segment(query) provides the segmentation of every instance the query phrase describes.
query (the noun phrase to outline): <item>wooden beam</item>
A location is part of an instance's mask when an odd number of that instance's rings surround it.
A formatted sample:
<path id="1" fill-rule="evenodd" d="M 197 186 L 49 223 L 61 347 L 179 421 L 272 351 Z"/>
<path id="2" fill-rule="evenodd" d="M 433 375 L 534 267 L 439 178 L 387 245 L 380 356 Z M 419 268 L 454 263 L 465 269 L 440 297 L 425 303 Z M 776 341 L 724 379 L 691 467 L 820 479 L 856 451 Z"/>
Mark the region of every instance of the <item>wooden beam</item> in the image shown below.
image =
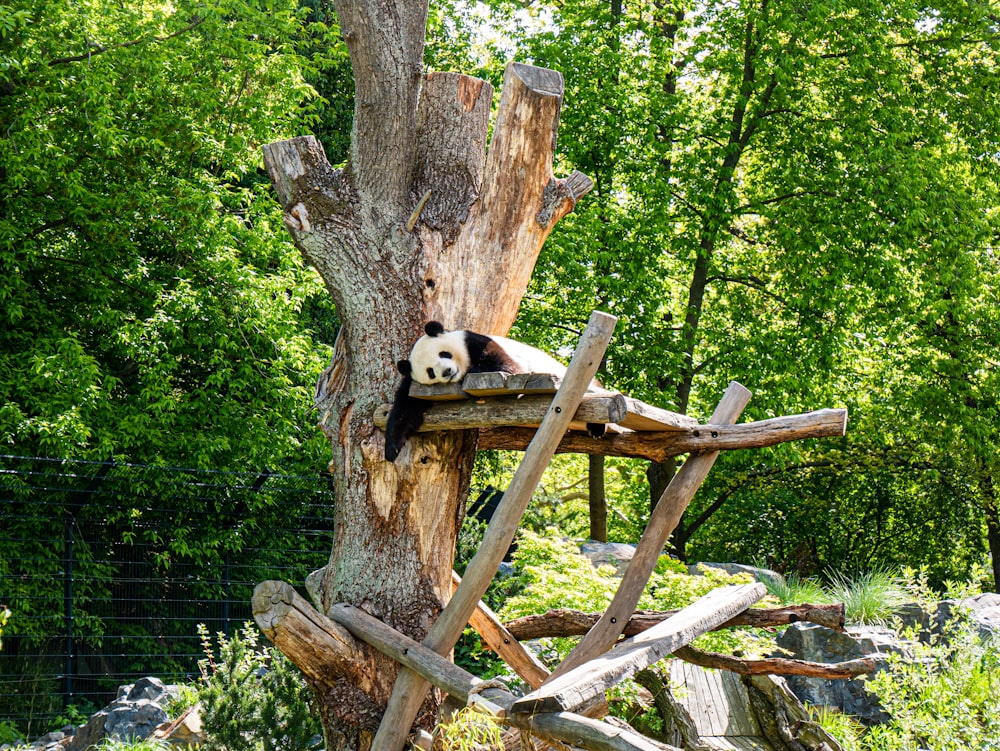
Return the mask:
<path id="1" fill-rule="evenodd" d="M 634 610 L 661 553 L 664 544 L 716 460 L 719 452 L 691 455 L 665 489 L 652 513 L 614 598 L 604 615 L 554 671 L 550 680 L 606 652 L 617 640 Z M 734 423 L 749 401 L 750 392 L 740 384 L 732 381 L 709 421 L 713 425 L 725 425 Z"/>
<path id="2" fill-rule="evenodd" d="M 528 503 L 573 415 L 595 374 L 612 335 L 617 317 L 594 311 L 582 336 L 559 389 L 551 402 L 544 418 L 492 519 L 477 552 L 469 564 L 462 582 L 453 597 L 430 629 L 423 643 L 440 654 L 447 654 L 451 650 L 485 592 L 513 538 Z M 372 742 L 372 751 L 401 751 L 428 688 L 427 682 L 416 673 L 404 668 L 400 672 L 378 730 Z"/>
<path id="3" fill-rule="evenodd" d="M 650 405 L 630 397 L 626 397 L 627 407 L 627 415 L 618 423 L 624 427 L 637 431 L 678 431 L 697 428 L 697 422 L 694 418 Z"/>
<path id="4" fill-rule="evenodd" d="M 844 604 L 818 605 L 806 604 L 769 609 L 750 609 L 720 625 L 718 629 L 746 626 L 759 628 L 778 627 L 801 621 L 811 622 L 842 632 L 844 628 Z M 509 621 L 503 625 L 514 638 L 520 641 L 541 638 L 581 636 L 589 631 L 600 619 L 601 614 L 561 608 L 539 614 L 526 616 Z M 665 611 L 637 611 L 631 615 L 623 631 L 624 636 L 633 636 L 649 629 L 676 614 L 677 610 Z"/>
<path id="5" fill-rule="evenodd" d="M 424 645 L 398 632 L 361 610 L 345 604 L 336 604 L 330 610 L 330 617 L 358 639 L 367 643 L 420 675 L 432 684 L 462 702 L 494 715 L 501 723 L 526 729 L 544 740 L 565 742 L 593 751 L 680 751 L 674 747 L 654 744 L 638 734 L 568 712 L 534 716 L 512 715 L 510 709 L 516 698 L 509 692 L 497 687 L 483 687 L 483 682 Z"/>
<path id="6" fill-rule="evenodd" d="M 548 396 L 527 396 L 519 397 L 497 397 L 477 401 L 468 399 L 437 402 L 425 413 L 419 432 L 429 432 L 445 430 L 461 430 L 493 425 L 538 426 L 545 416 L 552 399 Z M 615 423 L 624 418 L 627 410 L 625 397 L 619 394 L 586 394 L 572 417 L 572 423 Z M 376 411 L 374 418 L 375 425 L 384 429 L 390 405 L 382 405 Z"/>
<path id="7" fill-rule="evenodd" d="M 728 426 L 704 425 L 668 432 L 623 432 L 594 439 L 583 433 L 568 433 L 558 447 L 556 452 L 591 454 L 640 458 L 659 463 L 678 455 L 696 452 L 759 448 L 797 440 L 843 436 L 846 430 L 847 409 L 825 409 L 817 411 Z M 533 430 L 519 427 L 492 426 L 480 430 L 478 449 L 524 450 L 533 435 Z"/>
<path id="8" fill-rule="evenodd" d="M 687 662 L 706 668 L 719 669 L 743 675 L 794 675 L 832 680 L 845 680 L 874 672 L 875 668 L 874 660 L 870 658 L 863 658 L 837 663 L 819 663 L 794 659 L 776 658 L 746 660 L 723 654 L 704 651 L 687 645 L 673 652 L 674 656 Z"/>
<path id="9" fill-rule="evenodd" d="M 548 669 L 506 629 L 491 609 L 480 600 L 468 623 L 480 636 L 485 644 L 498 655 L 532 688 L 538 688 L 549 675 Z M 453 584 L 456 589 L 461 581 L 459 575 L 453 571 Z"/>
<path id="10" fill-rule="evenodd" d="M 573 711 L 603 695 L 606 690 L 646 668 L 746 609 L 766 594 L 765 586 L 759 583 L 723 587 L 715 590 L 652 629 L 622 642 L 606 654 L 591 660 L 550 680 L 541 688 L 514 702 L 511 711 L 532 713 L 563 711 Z"/>

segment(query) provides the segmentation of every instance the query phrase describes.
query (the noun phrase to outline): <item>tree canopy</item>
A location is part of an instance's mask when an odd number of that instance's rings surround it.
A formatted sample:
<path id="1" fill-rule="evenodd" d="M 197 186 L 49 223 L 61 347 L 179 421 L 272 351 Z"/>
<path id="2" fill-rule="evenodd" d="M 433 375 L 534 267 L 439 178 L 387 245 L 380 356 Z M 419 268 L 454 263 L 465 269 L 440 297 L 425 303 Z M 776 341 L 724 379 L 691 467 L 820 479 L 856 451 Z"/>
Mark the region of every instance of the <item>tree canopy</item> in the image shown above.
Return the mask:
<path id="1" fill-rule="evenodd" d="M 852 419 L 846 440 L 727 454 L 674 535 L 675 552 L 691 557 L 751 557 L 812 573 L 835 565 L 862 568 L 881 562 L 927 564 L 939 579 L 958 574 L 1000 547 L 995 481 L 1000 423 L 997 404 L 998 288 L 996 255 L 998 139 L 997 10 L 991 2 L 778 4 L 772 3 L 632 4 L 609 0 L 524 4 L 495 0 L 481 5 L 451 4 L 431 8 L 426 66 L 478 74 L 497 85 L 508 56 L 561 70 L 567 85 L 557 156 L 561 172 L 579 169 L 593 178 L 596 188 L 548 238 L 514 333 L 556 351 L 570 342 L 594 307 L 620 316 L 602 379 L 628 394 L 704 418 L 730 378 L 755 392 L 745 420 L 828 406 L 847 406 Z M 130 4 L 20 1 L 0 9 L 0 316 L 0 437 L 7 452 L 213 466 L 324 462 L 310 397 L 317 374 L 329 361 L 337 319 L 326 291 L 288 240 L 260 163 L 260 145 L 312 129 L 334 163 L 347 158 L 352 76 L 329 2 Z M 630 470 L 622 494 L 634 497 L 640 473 Z M 836 521 L 817 530 L 817 515 Z"/>
<path id="2" fill-rule="evenodd" d="M 0 9 L 0 268 L 0 443 L 6 452 L 222 467 L 321 463 L 322 449 L 307 409 L 316 375 L 329 359 L 333 310 L 317 280 L 288 241 L 268 185 L 261 182 L 261 144 L 299 130 L 310 114 L 314 92 L 303 77 L 317 67 L 298 51 L 327 31 L 294 2 L 142 3 L 22 1 Z"/>

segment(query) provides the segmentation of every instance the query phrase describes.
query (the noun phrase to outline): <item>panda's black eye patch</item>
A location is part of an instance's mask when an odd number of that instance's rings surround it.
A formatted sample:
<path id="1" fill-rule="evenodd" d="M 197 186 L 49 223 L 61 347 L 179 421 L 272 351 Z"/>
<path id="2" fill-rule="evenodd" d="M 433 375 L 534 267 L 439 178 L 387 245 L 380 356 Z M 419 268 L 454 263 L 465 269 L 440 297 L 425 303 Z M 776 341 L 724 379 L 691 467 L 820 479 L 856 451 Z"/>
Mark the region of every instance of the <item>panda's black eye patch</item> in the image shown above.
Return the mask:
<path id="1" fill-rule="evenodd" d="M 435 378 L 435 372 L 433 368 L 429 367 L 427 369 L 428 376 L 431 380 Z"/>
<path id="2" fill-rule="evenodd" d="M 449 359 L 453 359 L 453 354 L 450 352 L 446 351 L 442 351 L 439 353 L 439 357 L 442 358 Z"/>

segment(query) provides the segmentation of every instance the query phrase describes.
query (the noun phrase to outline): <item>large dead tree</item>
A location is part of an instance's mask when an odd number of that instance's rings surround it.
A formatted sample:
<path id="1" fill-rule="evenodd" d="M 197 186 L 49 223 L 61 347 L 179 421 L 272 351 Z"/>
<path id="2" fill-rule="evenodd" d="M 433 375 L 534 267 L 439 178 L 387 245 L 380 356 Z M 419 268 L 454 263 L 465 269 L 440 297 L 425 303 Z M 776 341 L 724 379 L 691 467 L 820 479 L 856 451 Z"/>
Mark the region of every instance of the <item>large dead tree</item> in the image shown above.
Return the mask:
<path id="1" fill-rule="evenodd" d="M 355 115 L 348 166 L 334 170 L 316 139 L 304 137 L 265 146 L 265 162 L 294 242 L 323 278 L 343 322 L 333 361 L 316 391 L 322 427 L 331 440 L 337 534 L 321 586 L 324 610 L 334 603 L 354 604 L 406 635 L 420 641 L 451 592 L 454 548 L 476 448 L 475 430 L 423 433 L 411 440 L 395 463 L 383 460 L 383 435 L 372 422 L 377 406 L 391 399 L 396 380 L 395 361 L 405 354 L 427 320 L 441 320 L 446 326 L 503 335 L 513 322 L 543 240 L 591 184 L 582 174 L 554 180 L 551 168 L 563 88 L 559 73 L 515 64 L 508 66 L 491 142 L 486 146 L 493 87 L 481 80 L 452 73 L 422 74 L 427 3 L 397 0 L 336 0 L 335 6 L 352 61 L 356 87 Z M 323 722 L 332 748 L 367 748 L 393 686 L 397 664 L 371 648 L 340 633 L 343 651 L 323 659 L 325 671 L 308 673 L 320 699 Z M 426 704 L 422 722 L 432 722 L 434 706 Z"/>

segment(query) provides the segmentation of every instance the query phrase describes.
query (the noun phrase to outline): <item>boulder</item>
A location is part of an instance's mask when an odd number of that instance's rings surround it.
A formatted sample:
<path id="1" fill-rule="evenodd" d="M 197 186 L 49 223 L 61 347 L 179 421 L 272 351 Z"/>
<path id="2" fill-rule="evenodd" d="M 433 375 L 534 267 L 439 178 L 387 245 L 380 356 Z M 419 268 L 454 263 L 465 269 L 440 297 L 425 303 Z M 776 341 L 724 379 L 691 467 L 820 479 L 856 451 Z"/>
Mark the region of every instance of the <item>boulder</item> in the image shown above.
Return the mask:
<path id="1" fill-rule="evenodd" d="M 885 669 L 888 656 L 893 653 L 907 655 L 907 644 L 890 629 L 870 626 L 852 628 L 843 633 L 818 625 L 806 623 L 794 623 L 777 637 L 777 643 L 783 652 L 775 655 L 822 663 L 834 663 L 868 657 L 875 661 L 876 671 Z M 786 679 L 789 688 L 805 704 L 831 707 L 856 717 L 866 725 L 887 721 L 888 717 L 875 697 L 866 692 L 863 680 L 835 680 L 789 675 Z"/>
<path id="2" fill-rule="evenodd" d="M 116 700 L 89 718 L 88 722 L 76 731 L 67 747 L 67 751 L 85 751 L 97 745 L 106 738 L 122 742 L 141 740 L 150 736 L 154 730 L 169 719 L 165 707 L 177 692 L 177 688 L 167 686 L 158 678 L 149 677 L 119 688 Z"/>
<path id="3" fill-rule="evenodd" d="M 588 558 L 594 566 L 609 565 L 615 567 L 618 575 L 623 576 L 635 552 L 636 545 L 621 543 L 601 543 L 592 541 L 581 544 L 581 554 Z"/>

